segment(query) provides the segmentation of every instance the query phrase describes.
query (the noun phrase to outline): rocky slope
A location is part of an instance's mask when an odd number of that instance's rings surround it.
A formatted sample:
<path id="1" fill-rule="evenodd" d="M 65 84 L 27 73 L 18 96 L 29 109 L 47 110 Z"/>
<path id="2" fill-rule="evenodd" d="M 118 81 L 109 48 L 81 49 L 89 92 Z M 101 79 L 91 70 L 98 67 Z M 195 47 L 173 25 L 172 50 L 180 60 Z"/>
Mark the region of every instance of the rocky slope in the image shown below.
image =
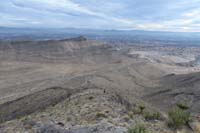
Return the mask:
<path id="1" fill-rule="evenodd" d="M 79 36 L 81 37 L 68 39 L 61 40 L 57 40 L 37 41 L 14 41 L 0 42 L 0 56 L 2 60 L 6 59 L 6 60 L 10 59 L 11 60 L 17 60 L 34 62 L 50 62 L 55 61 L 60 62 L 65 60 L 69 60 L 75 56 L 80 56 L 80 52 L 79 54 L 80 49 L 84 49 L 89 47 L 91 48 L 97 46 L 102 46 L 102 43 L 100 43 L 95 41 L 87 40 L 86 38 Z"/>
<path id="2" fill-rule="evenodd" d="M 142 123 L 152 132 L 157 133 L 172 133 L 176 131 L 167 126 L 167 114 L 171 107 L 176 105 L 178 101 L 188 100 L 190 107 L 189 111 L 196 117 L 199 112 L 199 81 L 200 77 L 199 73 L 183 74 L 177 74 L 173 68 L 177 65 L 174 63 L 154 62 L 155 58 L 140 56 L 135 56 L 128 54 L 130 51 L 129 47 L 118 50 L 114 47 L 110 47 L 99 42 L 88 40 L 82 37 L 70 39 L 61 40 L 10 42 L 1 42 L 0 47 L 1 54 L 0 69 L 0 124 L 0 131 L 5 133 L 10 132 L 35 132 L 48 133 L 50 132 L 67 133 L 125 133 L 133 124 Z M 148 112 L 160 113 L 158 118 L 148 119 Z M 189 133 L 193 131 L 186 127 L 178 130 Z M 184 70 L 187 66 L 176 66 Z M 140 111 L 142 106 L 144 109 L 144 113 Z M 149 52 L 146 50 L 145 56 Z M 137 54 L 141 54 L 141 50 Z"/>

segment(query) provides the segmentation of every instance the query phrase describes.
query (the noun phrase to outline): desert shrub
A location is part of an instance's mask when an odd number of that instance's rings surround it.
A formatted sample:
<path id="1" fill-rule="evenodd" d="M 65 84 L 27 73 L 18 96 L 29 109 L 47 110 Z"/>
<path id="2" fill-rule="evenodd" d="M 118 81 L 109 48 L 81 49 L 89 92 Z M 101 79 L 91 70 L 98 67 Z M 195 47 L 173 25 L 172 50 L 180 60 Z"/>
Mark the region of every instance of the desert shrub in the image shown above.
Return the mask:
<path id="1" fill-rule="evenodd" d="M 147 120 L 160 120 L 161 118 L 161 114 L 159 112 L 145 111 L 143 114 L 144 118 Z"/>
<path id="2" fill-rule="evenodd" d="M 139 105 L 140 113 L 144 113 L 143 112 L 145 108 L 145 106 L 143 105 Z"/>
<path id="3" fill-rule="evenodd" d="M 129 117 L 132 118 L 133 118 L 134 113 L 131 111 L 129 111 L 128 114 Z"/>
<path id="4" fill-rule="evenodd" d="M 123 119 L 127 122 L 131 119 L 130 118 L 128 115 L 125 115 Z"/>
<path id="5" fill-rule="evenodd" d="M 96 118 L 107 118 L 107 116 L 103 113 L 100 112 L 96 113 Z"/>
<path id="6" fill-rule="evenodd" d="M 91 100 L 95 98 L 93 96 L 89 96 L 88 99 Z"/>
<path id="7" fill-rule="evenodd" d="M 179 109 L 185 110 L 189 109 L 189 107 L 186 102 L 180 102 L 176 104 L 178 108 L 181 108 Z"/>
<path id="8" fill-rule="evenodd" d="M 30 129 L 37 124 L 36 123 L 36 122 L 31 119 L 31 116 L 26 116 L 22 118 L 21 117 L 21 121 L 25 129 Z"/>
<path id="9" fill-rule="evenodd" d="M 148 133 L 148 130 L 145 126 L 145 125 L 138 123 L 136 125 L 128 129 L 128 133 Z"/>
<path id="10" fill-rule="evenodd" d="M 186 111 L 179 108 L 177 108 L 172 110 L 168 113 L 169 120 L 168 123 L 169 128 L 170 127 L 178 128 L 184 125 L 188 125 L 187 124 L 190 120 L 190 113 Z"/>

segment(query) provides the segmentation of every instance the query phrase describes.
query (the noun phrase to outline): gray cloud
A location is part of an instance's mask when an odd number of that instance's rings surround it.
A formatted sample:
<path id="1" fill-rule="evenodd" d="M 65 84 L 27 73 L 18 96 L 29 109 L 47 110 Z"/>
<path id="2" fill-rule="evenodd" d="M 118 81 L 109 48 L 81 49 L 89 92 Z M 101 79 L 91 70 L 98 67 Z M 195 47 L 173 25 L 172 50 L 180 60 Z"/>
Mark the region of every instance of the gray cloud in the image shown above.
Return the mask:
<path id="1" fill-rule="evenodd" d="M 2 1 L 0 7 L 0 20 L 1 18 L 0 26 L 17 26 L 48 27 L 81 27 L 85 28 L 122 29 L 135 29 L 150 30 L 191 31 L 200 31 L 200 24 L 199 26 L 200 18 L 200 0 L 175 0 L 177 1 L 171 0 L 166 1 L 160 0 L 108 0 L 72 0 L 12 0 Z"/>

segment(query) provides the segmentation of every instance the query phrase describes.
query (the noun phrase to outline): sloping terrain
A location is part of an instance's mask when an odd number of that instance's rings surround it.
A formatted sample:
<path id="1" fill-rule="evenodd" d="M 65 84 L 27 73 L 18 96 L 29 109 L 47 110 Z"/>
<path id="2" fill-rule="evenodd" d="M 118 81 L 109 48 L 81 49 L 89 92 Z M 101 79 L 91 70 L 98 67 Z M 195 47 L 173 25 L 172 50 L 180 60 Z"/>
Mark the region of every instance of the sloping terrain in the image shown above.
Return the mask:
<path id="1" fill-rule="evenodd" d="M 166 110 L 169 110 L 172 105 L 175 105 L 180 102 L 185 101 L 190 107 L 191 112 L 197 115 L 199 115 L 200 105 L 199 100 L 200 102 L 200 89 L 199 91 L 200 83 L 200 73 L 198 72 L 199 73 L 182 74 L 178 75 L 174 74 L 167 75 L 162 78 L 161 81 L 161 86 L 154 89 L 154 93 L 153 91 L 149 92 L 151 93 L 148 97 L 147 99 L 149 100 L 151 99 L 154 104 L 154 105 L 162 107 Z M 162 97 L 162 101 L 161 101 L 157 99 L 161 99 Z"/>
<path id="2" fill-rule="evenodd" d="M 129 47 L 117 51 L 115 47 L 109 46 L 99 42 L 88 40 L 83 37 L 69 39 L 61 40 L 35 41 L 5 42 L 0 42 L 0 84 L 0 131 L 5 132 L 36 132 L 47 133 L 51 132 L 82 133 L 108 133 L 112 132 L 117 133 L 121 133 L 126 132 L 129 127 L 139 122 L 144 123 L 153 133 L 169 133 L 174 131 L 168 128 L 164 120 L 168 110 L 173 105 L 182 100 L 188 100 L 191 106 L 190 111 L 195 114 L 199 114 L 199 83 L 200 73 L 182 74 L 176 73 L 176 68 L 184 70 L 191 67 L 177 65 L 175 60 L 170 59 L 165 62 L 163 57 L 155 56 L 150 56 L 152 51 L 145 50 L 145 56 L 142 51 L 136 52 L 138 56 L 128 54 L 130 51 Z M 140 111 L 140 106 L 145 106 L 145 110 L 157 112 L 161 113 L 160 120 L 147 121 Z M 192 132 L 188 128 L 187 133 Z"/>
<path id="3" fill-rule="evenodd" d="M 75 56 L 82 56 L 80 52 L 79 53 L 80 49 L 91 48 L 91 49 L 95 46 L 102 46 L 102 43 L 101 43 L 94 41 L 87 40 L 87 39 L 83 37 L 78 37 L 80 38 L 75 38 L 63 40 L 57 40 L 37 41 L 14 41 L 0 42 L 0 48 L 1 60 L 16 60 L 20 61 L 37 62 L 64 62 L 66 59 L 69 63 L 70 59 L 72 61 L 76 60 Z M 85 53 L 83 50 L 83 53 L 87 54 L 86 50 Z"/>

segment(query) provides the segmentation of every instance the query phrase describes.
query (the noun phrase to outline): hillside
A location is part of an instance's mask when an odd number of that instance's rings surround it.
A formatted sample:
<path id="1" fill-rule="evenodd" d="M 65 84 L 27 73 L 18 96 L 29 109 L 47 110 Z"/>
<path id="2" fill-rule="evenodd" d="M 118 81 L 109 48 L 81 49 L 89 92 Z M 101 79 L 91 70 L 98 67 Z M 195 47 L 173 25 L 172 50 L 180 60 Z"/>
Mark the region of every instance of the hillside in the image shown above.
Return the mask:
<path id="1" fill-rule="evenodd" d="M 168 111 L 179 102 L 188 101 L 190 108 L 189 110 L 195 117 L 199 115 L 199 87 L 200 75 L 197 68 L 200 67 L 195 64 L 190 66 L 177 64 L 190 62 L 198 57 L 198 52 L 192 51 L 193 56 L 187 54 L 188 48 L 169 47 L 153 46 L 146 47 L 144 46 L 125 46 L 119 49 L 118 46 L 111 46 L 100 42 L 89 40 L 83 37 L 69 39 L 38 41 L 9 41 L 0 43 L 0 84 L 0 131 L 5 132 L 36 132 L 47 133 L 52 132 L 65 133 L 108 133 L 112 132 L 117 133 L 122 133 L 127 132 L 128 128 L 137 123 L 144 123 L 148 129 L 155 133 L 171 133 L 176 131 L 166 125 Z M 144 106 L 144 112 L 159 112 L 159 118 L 148 120 L 139 109 Z M 190 133 L 192 129 L 185 127 L 178 130 Z M 155 49 L 160 52 L 155 54 Z M 187 52 L 179 52 L 184 49 Z M 192 118 L 196 121 L 199 119 Z"/>

